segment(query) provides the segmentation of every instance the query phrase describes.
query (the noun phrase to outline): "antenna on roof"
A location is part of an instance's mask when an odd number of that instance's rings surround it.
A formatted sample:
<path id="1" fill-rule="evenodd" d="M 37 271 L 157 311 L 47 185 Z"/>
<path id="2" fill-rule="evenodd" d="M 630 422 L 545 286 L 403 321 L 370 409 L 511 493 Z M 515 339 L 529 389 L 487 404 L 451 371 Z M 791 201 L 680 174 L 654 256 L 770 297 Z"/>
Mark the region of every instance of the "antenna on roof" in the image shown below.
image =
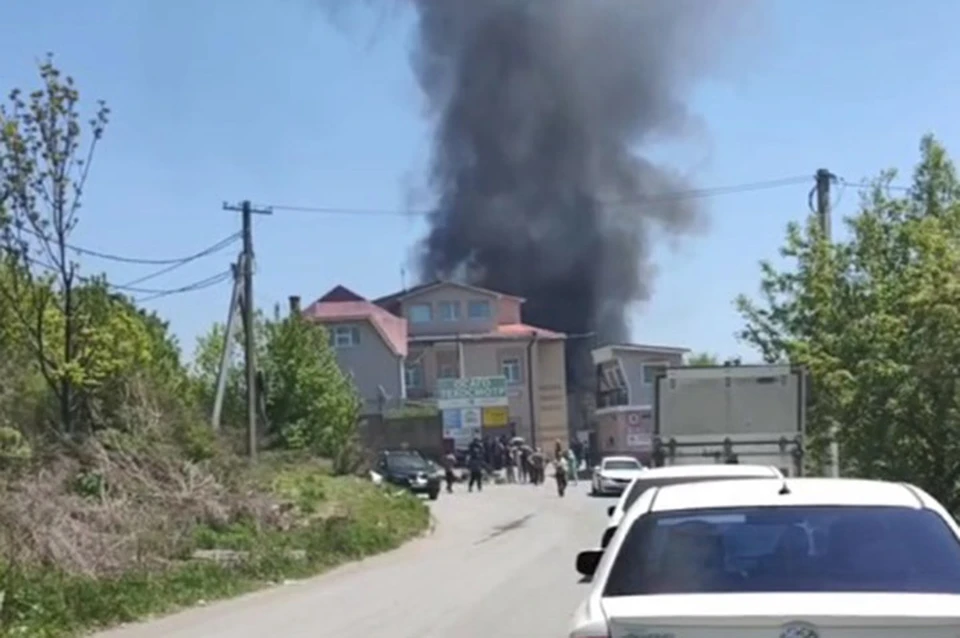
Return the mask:
<path id="1" fill-rule="evenodd" d="M 787 483 L 787 478 L 784 476 L 782 476 L 782 483 L 777 495 L 788 495 L 792 493 Z"/>
<path id="2" fill-rule="evenodd" d="M 406 284 L 406 273 L 405 269 L 402 265 L 400 269 L 401 286 L 401 290 L 405 290 L 407 289 Z"/>

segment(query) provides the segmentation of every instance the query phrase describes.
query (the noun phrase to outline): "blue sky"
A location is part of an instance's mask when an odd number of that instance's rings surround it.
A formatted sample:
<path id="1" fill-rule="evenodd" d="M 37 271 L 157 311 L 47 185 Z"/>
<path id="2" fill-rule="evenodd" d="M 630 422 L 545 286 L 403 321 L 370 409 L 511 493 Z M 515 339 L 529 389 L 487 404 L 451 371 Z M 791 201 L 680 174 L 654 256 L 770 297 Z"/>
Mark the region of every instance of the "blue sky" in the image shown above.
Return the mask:
<path id="1" fill-rule="evenodd" d="M 0 25 L 0 89 L 33 85 L 36 60 L 49 50 L 75 79 L 87 99 L 105 98 L 114 112 L 89 184 L 84 216 L 72 242 L 89 249 L 158 260 L 194 252 L 238 229 L 238 215 L 220 210 L 224 200 L 351 209 L 418 210 L 430 201 L 424 178 L 431 136 L 422 116 L 424 104 L 408 66 L 412 20 L 401 9 L 385 16 L 353 11 L 332 23 L 313 0 L 96 0 L 6 0 Z M 736 67 L 698 88 L 689 103 L 706 124 L 704 136 L 654 152 L 705 188 L 811 174 L 821 165 L 854 182 L 890 166 L 909 172 L 922 134 L 931 132 L 960 154 L 960 99 L 954 75 L 960 64 L 960 47 L 951 46 L 960 17 L 960 4 L 943 0 L 923 0 L 912 5 L 892 0 L 767 0 L 763 17 L 739 43 Z M 732 336 L 741 322 L 731 306 L 736 293 L 756 291 L 759 259 L 776 256 L 786 222 L 805 217 L 808 185 L 714 197 L 705 202 L 711 222 L 708 233 L 657 250 L 658 276 L 653 299 L 633 315 L 634 338 L 641 342 L 687 346 L 724 355 L 751 355 Z M 268 308 L 298 293 L 308 302 L 340 282 L 371 298 L 398 288 L 411 248 L 424 231 L 423 222 L 403 215 L 369 217 L 280 211 L 254 223 L 258 262 L 256 293 L 258 304 Z M 197 336 L 224 316 L 230 290 L 225 286 L 165 298 L 149 304 L 169 319 L 189 355 Z M 142 285 L 170 289 L 223 271 L 234 253 L 228 251 L 189 265 Z M 86 271 L 105 271 L 115 283 L 150 273 L 150 268 L 83 258 Z M 836 213 L 854 212 L 857 193 L 845 192 Z"/>

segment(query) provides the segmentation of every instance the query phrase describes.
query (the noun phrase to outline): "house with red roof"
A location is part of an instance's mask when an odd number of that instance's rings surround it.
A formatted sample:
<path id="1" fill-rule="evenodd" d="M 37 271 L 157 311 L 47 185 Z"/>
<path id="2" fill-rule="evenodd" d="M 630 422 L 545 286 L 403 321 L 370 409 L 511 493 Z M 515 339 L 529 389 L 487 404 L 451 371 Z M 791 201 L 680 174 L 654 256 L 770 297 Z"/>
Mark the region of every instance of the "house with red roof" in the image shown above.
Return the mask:
<path id="1" fill-rule="evenodd" d="M 499 408 L 467 408 L 460 415 L 446 414 L 448 429 L 457 430 L 469 437 L 479 418 L 483 430 L 520 436 L 547 449 L 558 439 L 566 445 L 569 437 L 565 369 L 565 335 L 523 322 L 521 309 L 525 299 L 504 293 L 448 281 L 435 281 L 374 300 L 375 304 L 395 315 L 406 319 L 408 328 L 408 353 L 405 366 L 405 387 L 409 398 L 436 398 L 437 380 L 485 377 L 505 377 L 507 386 L 507 405 Z"/>
<path id="2" fill-rule="evenodd" d="M 326 324 L 341 367 L 353 377 L 369 411 L 379 411 L 400 401 L 435 402 L 438 398 L 437 385 L 439 380 L 501 377 L 506 387 L 506 399 L 491 405 L 444 409 L 445 428 L 449 437 L 462 443 L 477 432 L 520 436 L 547 449 L 559 438 L 566 446 L 568 438 L 564 334 L 522 322 L 523 298 L 450 281 L 435 281 L 370 301 L 339 285 L 303 310 L 304 316 Z"/>
<path id="3" fill-rule="evenodd" d="M 384 406 L 405 398 L 404 378 L 405 362 L 408 352 L 406 320 L 387 311 L 350 290 L 338 285 L 302 310 L 302 317 L 325 324 L 329 332 L 330 344 L 334 348 L 340 368 L 352 378 L 363 400 L 365 412 L 377 412 Z M 298 311 L 299 300 L 295 296 L 291 300 L 291 311 Z"/>

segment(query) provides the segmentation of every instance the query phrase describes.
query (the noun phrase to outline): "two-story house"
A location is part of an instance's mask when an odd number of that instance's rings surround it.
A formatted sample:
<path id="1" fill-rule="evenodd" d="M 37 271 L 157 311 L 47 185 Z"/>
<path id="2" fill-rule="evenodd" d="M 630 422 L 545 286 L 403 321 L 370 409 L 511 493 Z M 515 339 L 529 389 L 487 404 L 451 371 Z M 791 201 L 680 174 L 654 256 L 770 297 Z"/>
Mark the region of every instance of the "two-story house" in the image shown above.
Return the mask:
<path id="1" fill-rule="evenodd" d="M 665 368 L 683 365 L 684 357 L 690 351 L 685 348 L 643 345 L 619 344 L 598 348 L 592 351 L 597 383 L 594 439 L 590 447 L 597 456 L 620 454 L 635 456 L 645 463 L 650 464 L 654 425 L 654 397 L 655 379 Z"/>
<path id="2" fill-rule="evenodd" d="M 374 303 L 396 316 L 406 318 L 408 330 L 408 351 L 405 367 L 405 386 L 409 399 L 435 399 L 437 379 L 503 376 L 507 382 L 508 409 L 500 412 L 496 423 L 484 423 L 484 429 L 498 429 L 504 434 L 520 436 L 547 449 L 556 439 L 568 444 L 567 399 L 565 372 L 565 335 L 539 327 L 523 323 L 521 309 L 524 299 L 472 286 L 438 280 L 377 299 Z"/>
<path id="3" fill-rule="evenodd" d="M 390 313 L 343 286 L 338 285 L 303 310 L 301 316 L 324 324 L 329 332 L 330 345 L 334 348 L 340 369 L 351 377 L 362 399 L 364 413 L 377 413 L 400 402 L 406 397 L 404 365 L 408 351 L 406 320 Z M 299 298 L 291 296 L 291 312 L 298 312 Z"/>

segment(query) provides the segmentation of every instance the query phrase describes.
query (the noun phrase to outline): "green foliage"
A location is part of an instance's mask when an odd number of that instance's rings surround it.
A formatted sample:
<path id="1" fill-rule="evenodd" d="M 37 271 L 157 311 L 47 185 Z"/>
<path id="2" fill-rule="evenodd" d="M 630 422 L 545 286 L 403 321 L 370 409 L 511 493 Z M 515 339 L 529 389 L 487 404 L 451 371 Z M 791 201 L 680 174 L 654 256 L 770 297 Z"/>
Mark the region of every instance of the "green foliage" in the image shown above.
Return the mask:
<path id="1" fill-rule="evenodd" d="M 266 359 L 264 365 L 267 381 L 267 410 L 270 420 L 285 446 L 290 449 L 312 449 L 332 459 L 336 472 L 349 472 L 352 468 L 356 428 L 359 411 L 359 400 L 351 383 L 341 371 L 329 343 L 328 334 L 324 326 L 294 317 L 267 323 Z"/>
<path id="2" fill-rule="evenodd" d="M 713 354 L 705 352 L 695 353 L 688 356 L 686 360 L 686 365 L 693 366 L 714 366 L 719 364 L 719 359 Z"/>
<path id="3" fill-rule="evenodd" d="M 331 459 L 336 473 L 350 473 L 361 458 L 357 450 L 356 429 L 360 403 L 352 383 L 341 371 L 329 343 L 328 333 L 322 326 L 295 317 L 267 319 L 259 312 L 255 323 L 258 361 L 266 379 L 266 411 L 273 445 L 289 450 L 308 450 Z M 209 333 L 198 340 L 193 369 L 197 393 L 205 405 L 212 406 L 218 369 L 223 352 L 225 327 L 216 323 Z M 243 378 L 241 333 L 238 332 L 227 374 L 223 413 L 223 423 L 238 425 L 245 423 L 245 387 Z"/>
<path id="4" fill-rule="evenodd" d="M 792 268 L 779 269 L 768 263 L 762 264 L 761 304 L 742 297 L 736 302 L 747 323 L 741 337 L 758 348 L 767 361 L 788 361 L 806 366 L 812 379 L 808 429 L 812 438 L 811 461 L 815 467 L 822 465 L 825 445 L 835 427 L 845 474 L 909 481 L 928 490 L 954 512 L 960 509 L 960 395 L 957 391 L 960 378 L 960 182 L 943 148 L 931 137 L 924 138 L 912 188 L 902 197 L 891 196 L 892 173 L 883 174 L 863 196 L 859 214 L 845 221 L 850 239 L 828 245 L 813 220 L 805 226 L 790 225 L 781 255 L 794 263 Z"/>
<path id="5" fill-rule="evenodd" d="M 59 402 L 59 428 L 68 434 L 77 431 L 75 420 L 82 405 L 73 397 L 75 386 L 83 384 L 86 368 L 76 344 L 77 336 L 92 337 L 80 309 L 81 301 L 73 294 L 80 281 L 77 264 L 70 259 L 69 238 L 77 223 L 83 193 L 94 152 L 108 122 L 109 109 L 101 102 L 85 128 L 79 109 L 79 94 L 72 79 L 58 71 L 49 55 L 39 66 L 40 87 L 27 95 L 16 89 L 10 92 L 7 105 L 0 105 L 0 198 L 3 204 L 0 219 L 0 254 L 17 276 L 0 279 L 0 299 L 12 309 L 22 330 L 29 336 L 27 340 L 40 372 Z M 57 322 L 56 330 L 47 324 L 49 319 Z"/>

